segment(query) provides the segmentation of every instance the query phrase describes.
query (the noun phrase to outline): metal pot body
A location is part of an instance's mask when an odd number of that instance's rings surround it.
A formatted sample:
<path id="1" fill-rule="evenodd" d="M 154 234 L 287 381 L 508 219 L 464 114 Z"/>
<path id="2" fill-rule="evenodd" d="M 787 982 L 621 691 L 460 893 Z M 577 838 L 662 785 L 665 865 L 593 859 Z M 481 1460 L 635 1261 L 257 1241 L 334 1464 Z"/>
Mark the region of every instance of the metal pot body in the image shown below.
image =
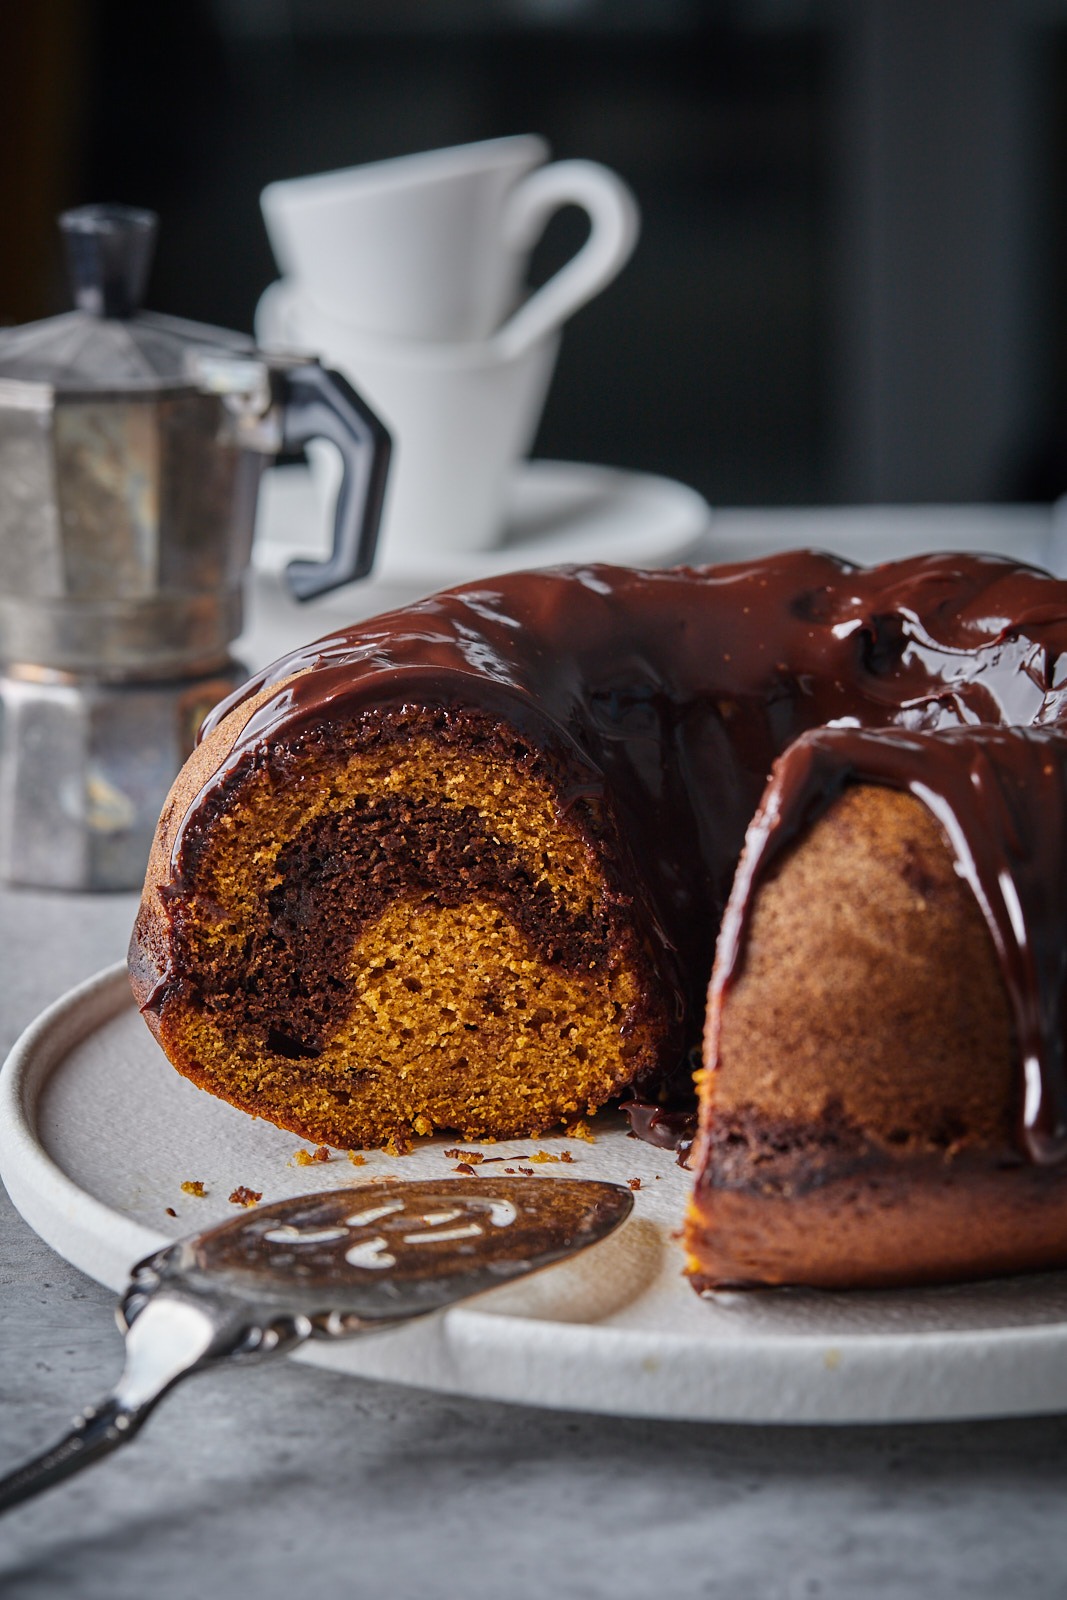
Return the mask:
<path id="1" fill-rule="evenodd" d="M 241 580 L 250 558 L 257 490 L 267 455 L 243 442 L 229 397 L 185 386 L 135 393 L 56 391 L 48 384 L 0 381 L 0 659 L 114 680 L 173 677 L 199 673 L 222 661 L 241 626 Z"/>
<path id="2" fill-rule="evenodd" d="M 207 711 L 247 676 L 243 668 L 231 662 L 213 674 L 148 682 L 111 682 L 26 667 L 0 677 L 0 877 L 11 884 L 89 891 L 130 890 L 140 888 L 159 814 L 176 771 L 191 752 L 199 725 Z"/>
<path id="3" fill-rule="evenodd" d="M 139 310 L 156 225 L 153 215 L 126 207 L 89 206 L 62 217 L 77 310 L 0 334 L 0 877 L 21 884 L 87 889 L 130 888 L 140 883 L 159 811 L 203 715 L 245 675 L 227 653 L 242 626 L 242 583 L 251 555 L 256 499 L 263 468 L 272 457 L 323 437 L 338 446 L 344 466 L 329 558 L 291 563 L 286 578 L 293 595 L 306 600 L 368 574 L 375 550 L 390 449 L 388 432 L 344 379 L 304 354 L 264 356 L 245 335 Z"/>

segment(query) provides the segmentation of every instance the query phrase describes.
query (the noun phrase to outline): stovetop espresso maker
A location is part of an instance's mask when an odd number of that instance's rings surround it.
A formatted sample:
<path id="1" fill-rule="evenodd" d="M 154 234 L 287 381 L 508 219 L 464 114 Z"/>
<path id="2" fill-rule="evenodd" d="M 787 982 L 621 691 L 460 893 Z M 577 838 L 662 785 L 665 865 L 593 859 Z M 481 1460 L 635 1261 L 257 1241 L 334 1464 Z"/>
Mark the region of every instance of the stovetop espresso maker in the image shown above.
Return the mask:
<path id="1" fill-rule="evenodd" d="M 391 443 L 384 427 L 343 378 L 306 356 L 266 355 L 240 334 L 139 310 L 155 240 L 156 216 L 133 208 L 93 205 L 60 217 L 77 310 L 0 333 L 0 872 L 9 883 L 85 890 L 138 888 L 165 795 L 206 711 L 246 675 L 228 653 L 242 626 L 242 581 L 250 560 L 257 490 L 264 467 L 278 454 L 323 437 L 340 449 L 345 471 L 337 502 L 332 554 L 324 562 L 294 561 L 285 574 L 293 596 L 305 600 L 368 574 L 373 562 Z"/>

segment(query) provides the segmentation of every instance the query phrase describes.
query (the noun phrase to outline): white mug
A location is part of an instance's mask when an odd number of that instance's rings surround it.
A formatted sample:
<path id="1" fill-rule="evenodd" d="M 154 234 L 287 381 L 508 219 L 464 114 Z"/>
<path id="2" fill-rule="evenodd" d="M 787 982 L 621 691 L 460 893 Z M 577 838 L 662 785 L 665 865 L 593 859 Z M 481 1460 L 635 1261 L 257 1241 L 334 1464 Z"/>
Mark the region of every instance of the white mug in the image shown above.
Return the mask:
<path id="1" fill-rule="evenodd" d="M 640 216 L 632 192 L 616 174 L 594 162 L 571 160 L 544 165 L 550 149 L 540 136 L 521 135 L 417 154 L 308 177 L 271 183 L 261 194 L 261 205 L 272 248 L 282 270 L 318 310 L 374 338 L 455 343 L 484 339 L 499 332 L 520 301 L 528 258 L 550 215 L 564 204 L 578 204 L 590 216 L 591 234 L 573 258 L 519 309 L 511 348 L 530 345 L 551 328 L 557 327 L 617 274 L 634 249 Z"/>
<path id="2" fill-rule="evenodd" d="M 269 286 L 256 312 L 256 338 L 264 348 L 309 349 L 347 376 L 391 431 L 394 444 L 380 539 L 381 554 L 386 564 L 417 565 L 421 555 L 443 550 L 466 551 L 490 548 L 499 534 L 511 471 L 532 445 L 558 353 L 559 331 L 543 333 L 513 352 L 496 340 L 451 344 L 372 340 L 312 306 L 296 286 L 283 281 Z M 307 451 L 325 504 L 331 503 L 339 472 L 328 446 Z"/>

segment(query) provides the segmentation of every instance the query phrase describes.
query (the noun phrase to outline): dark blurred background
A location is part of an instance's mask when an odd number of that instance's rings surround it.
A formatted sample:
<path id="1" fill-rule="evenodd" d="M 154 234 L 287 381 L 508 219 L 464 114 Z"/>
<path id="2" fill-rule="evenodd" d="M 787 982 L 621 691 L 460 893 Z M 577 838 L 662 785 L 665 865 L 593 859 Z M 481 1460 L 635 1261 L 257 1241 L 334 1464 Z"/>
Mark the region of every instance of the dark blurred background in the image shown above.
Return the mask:
<path id="1" fill-rule="evenodd" d="M 716 504 L 1050 499 L 1067 489 L 1067 326 L 1061 290 L 1067 251 L 1067 0 L 422 0 L 0 0 L 0 322 L 21 322 L 67 306 L 52 215 L 65 204 L 116 199 L 158 209 L 163 229 L 148 302 L 156 308 L 250 331 L 256 298 L 275 274 L 257 206 L 268 180 L 506 133 L 540 131 L 558 156 L 597 158 L 627 177 L 644 208 L 643 239 L 621 278 L 570 323 L 535 454 L 660 471 L 694 484 Z M 534 263 L 542 277 L 581 240 L 581 223 L 567 212 L 553 222 Z"/>

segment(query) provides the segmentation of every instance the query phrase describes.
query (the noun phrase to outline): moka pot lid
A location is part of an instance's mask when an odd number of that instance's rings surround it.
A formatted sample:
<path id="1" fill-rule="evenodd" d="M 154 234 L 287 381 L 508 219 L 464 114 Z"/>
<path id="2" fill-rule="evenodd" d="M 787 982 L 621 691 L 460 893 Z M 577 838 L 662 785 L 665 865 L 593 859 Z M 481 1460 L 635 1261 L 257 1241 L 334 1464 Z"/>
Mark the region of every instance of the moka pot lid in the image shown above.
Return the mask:
<path id="1" fill-rule="evenodd" d="M 257 360 L 256 344 L 249 336 L 192 321 L 139 310 L 155 242 L 157 220 L 154 213 L 118 205 L 93 205 L 66 212 L 60 218 L 76 309 L 65 314 L 0 331 L 0 385 L 12 382 L 46 386 L 61 394 L 134 394 L 185 387 L 206 388 L 204 373 L 214 355 L 228 362 Z"/>

